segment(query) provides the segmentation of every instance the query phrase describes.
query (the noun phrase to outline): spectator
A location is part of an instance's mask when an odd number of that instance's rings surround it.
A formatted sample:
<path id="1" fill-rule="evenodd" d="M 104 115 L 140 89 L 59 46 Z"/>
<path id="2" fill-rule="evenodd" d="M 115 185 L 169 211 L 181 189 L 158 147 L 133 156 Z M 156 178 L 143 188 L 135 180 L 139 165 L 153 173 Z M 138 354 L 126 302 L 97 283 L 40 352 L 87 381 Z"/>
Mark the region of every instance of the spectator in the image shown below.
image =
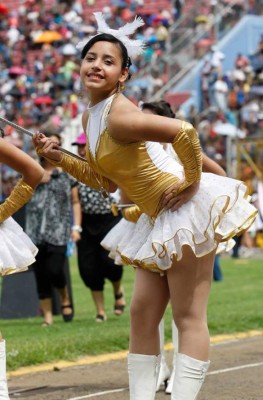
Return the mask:
<path id="1" fill-rule="evenodd" d="M 224 53 L 218 50 L 216 46 L 213 46 L 211 50 L 212 50 L 211 59 L 210 64 L 211 62 L 211 67 L 215 68 L 219 74 L 220 73 L 222 72 L 222 63 L 225 58 L 225 57 Z"/>
<path id="2" fill-rule="evenodd" d="M 249 59 L 242 54 L 243 53 L 238 53 L 238 54 L 235 61 L 234 62 L 234 66 L 237 68 L 243 69 L 247 66 L 251 64 L 250 63 Z"/>
<path id="3" fill-rule="evenodd" d="M 213 87 L 214 99 L 214 105 L 224 112 L 227 110 L 228 91 L 228 87 L 222 76 L 219 76 L 215 83 Z"/>
<path id="4" fill-rule="evenodd" d="M 52 287 L 56 288 L 60 294 L 62 316 L 65 322 L 70 322 L 73 318 L 73 305 L 70 299 L 69 291 L 66 280 L 65 267 L 67 244 L 70 238 L 75 242 L 80 239 L 80 217 L 81 217 L 77 186 L 77 182 L 61 169 L 54 166 L 44 159 L 40 159 L 45 171 L 44 177 L 27 206 L 26 213 L 26 231 L 36 245 L 40 249 L 36 257 L 36 261 L 33 265 L 36 279 L 38 295 L 40 300 L 40 307 L 44 317 L 43 327 L 47 327 L 53 324 L 52 305 Z M 53 142 L 60 144 L 60 139 L 59 135 L 50 135 Z M 74 224 L 71 229 L 71 213 L 73 209 Z"/>
<path id="5" fill-rule="evenodd" d="M 166 42 L 169 36 L 168 30 L 164 25 L 162 21 L 157 20 L 156 24 L 155 22 L 156 28 L 155 32 L 157 40 L 161 50 L 164 51 L 165 51 L 166 47 Z"/>
<path id="6" fill-rule="evenodd" d="M 182 8 L 184 4 L 184 0 L 173 0 L 175 13 L 173 14 L 175 14 L 175 18 L 176 20 L 180 18 L 181 17 L 182 9 Z"/>

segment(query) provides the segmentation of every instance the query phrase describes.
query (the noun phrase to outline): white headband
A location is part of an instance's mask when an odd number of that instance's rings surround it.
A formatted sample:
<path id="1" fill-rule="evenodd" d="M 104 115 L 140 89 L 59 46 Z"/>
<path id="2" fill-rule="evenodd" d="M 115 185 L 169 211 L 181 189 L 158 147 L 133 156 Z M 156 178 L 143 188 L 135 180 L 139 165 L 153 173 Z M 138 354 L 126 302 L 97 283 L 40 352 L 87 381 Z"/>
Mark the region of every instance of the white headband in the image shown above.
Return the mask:
<path id="1" fill-rule="evenodd" d="M 78 43 L 76 47 L 81 51 L 91 39 L 103 33 L 107 34 L 111 34 L 113 36 L 117 39 L 121 41 L 126 48 L 128 53 L 128 56 L 132 58 L 143 53 L 145 46 L 143 40 L 132 40 L 127 36 L 133 34 L 136 30 L 138 28 L 144 25 L 144 20 L 140 17 L 135 17 L 134 21 L 130 23 L 127 23 L 122 27 L 117 30 L 109 28 L 106 22 L 102 13 L 100 12 L 95 12 L 94 15 L 96 19 L 98 27 L 97 34 L 85 40 Z"/>

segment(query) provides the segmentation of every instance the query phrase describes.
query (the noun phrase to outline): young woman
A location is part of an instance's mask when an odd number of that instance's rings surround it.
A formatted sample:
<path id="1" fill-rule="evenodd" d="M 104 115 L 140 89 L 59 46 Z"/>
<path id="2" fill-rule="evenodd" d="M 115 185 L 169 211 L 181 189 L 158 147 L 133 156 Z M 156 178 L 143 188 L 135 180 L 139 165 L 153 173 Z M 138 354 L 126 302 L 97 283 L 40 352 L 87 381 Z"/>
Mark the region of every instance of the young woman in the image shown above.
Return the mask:
<path id="1" fill-rule="evenodd" d="M 5 164 L 19 172 L 23 176 L 13 190 L 10 195 L 0 206 L 0 241 L 1 245 L 0 256 L 0 275 L 5 275 L 26 270 L 30 264 L 34 262 L 37 249 L 19 225 L 10 217 L 24 205 L 31 197 L 35 188 L 42 178 L 44 172 L 41 166 L 29 156 L 24 153 L 20 150 L 0 137 L 0 162 Z M 0 333 L 0 396 L 1 400 L 9 400 L 6 378 L 6 363 L 5 342 Z"/>
<path id="2" fill-rule="evenodd" d="M 124 193 L 121 193 L 122 212 L 124 217 L 105 237 L 101 243 L 104 248 L 110 251 L 110 255 L 116 262 L 120 261 L 118 255 L 118 247 L 122 240 L 128 230 L 133 229 L 130 224 L 137 222 L 141 214 L 141 213 L 137 205 L 130 205 L 131 202 Z M 176 354 L 178 350 L 178 334 L 177 327 L 172 320 L 172 333 L 174 349 L 173 366 L 171 375 L 166 361 L 164 347 L 164 322 L 162 320 L 159 326 L 160 344 L 160 368 L 157 381 L 156 391 L 159 391 L 163 384 L 167 394 L 171 394 L 175 374 Z M 141 106 L 142 111 L 145 113 L 163 116 L 170 118 L 175 118 L 175 115 L 169 103 L 163 100 L 162 101 L 143 103 Z M 202 156 L 202 171 L 209 172 L 222 176 L 226 176 L 225 170 L 218 165 L 218 164 L 203 153 Z M 170 144 L 164 144 L 166 152 L 172 156 L 170 157 L 177 157 Z M 233 239 L 232 246 L 235 243 Z M 124 204 L 128 204 L 127 208 Z"/>
<path id="3" fill-rule="evenodd" d="M 135 283 L 131 307 L 131 326 L 128 365 L 130 392 L 130 400 L 152 400 L 155 396 L 156 381 L 160 359 L 160 345 L 158 327 L 168 302 L 172 304 L 173 316 L 179 332 L 179 351 L 176 358 L 176 371 L 172 395 L 172 400 L 189 400 L 196 399 L 209 365 L 209 336 L 206 313 L 215 253 L 218 243 L 248 228 L 253 221 L 257 211 L 248 201 L 245 187 L 241 181 L 202 172 L 202 153 L 197 133 L 191 124 L 175 119 L 154 115 L 145 114 L 120 92 L 120 88 L 129 76 L 130 56 L 138 54 L 138 42 L 130 39 L 126 35 L 133 32 L 133 23 L 116 31 L 110 29 L 96 12 L 99 34 L 89 39 L 82 50 L 81 78 L 90 98 L 90 103 L 83 115 L 83 128 L 87 135 L 87 163 L 64 155 L 52 141 L 41 134 L 35 136 L 34 141 L 38 153 L 60 166 L 80 180 L 97 189 L 101 187 L 109 191 L 115 191 L 118 186 L 126 193 L 133 203 L 137 204 L 143 213 L 133 230 L 128 231 L 119 249 L 122 261 L 136 266 Z M 171 143 L 182 165 L 171 158 L 158 144 L 151 142 Z"/>

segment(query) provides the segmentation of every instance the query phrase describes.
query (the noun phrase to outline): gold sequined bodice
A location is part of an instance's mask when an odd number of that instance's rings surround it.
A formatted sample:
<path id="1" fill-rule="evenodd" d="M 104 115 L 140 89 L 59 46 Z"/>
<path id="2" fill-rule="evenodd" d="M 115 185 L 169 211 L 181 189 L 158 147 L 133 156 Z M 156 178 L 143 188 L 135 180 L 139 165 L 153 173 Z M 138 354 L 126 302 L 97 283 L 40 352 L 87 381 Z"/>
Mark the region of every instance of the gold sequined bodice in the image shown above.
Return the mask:
<path id="1" fill-rule="evenodd" d="M 87 143 L 87 159 L 95 172 L 102 175 L 111 180 L 127 194 L 131 201 L 138 205 L 143 212 L 152 217 L 156 217 L 160 210 L 160 200 L 163 193 L 166 189 L 178 181 L 178 177 L 175 174 L 161 170 L 160 167 L 153 162 L 150 156 L 145 142 L 128 144 L 123 144 L 113 139 L 106 129 L 101 134 L 98 143 L 95 155 L 92 154 Z"/>

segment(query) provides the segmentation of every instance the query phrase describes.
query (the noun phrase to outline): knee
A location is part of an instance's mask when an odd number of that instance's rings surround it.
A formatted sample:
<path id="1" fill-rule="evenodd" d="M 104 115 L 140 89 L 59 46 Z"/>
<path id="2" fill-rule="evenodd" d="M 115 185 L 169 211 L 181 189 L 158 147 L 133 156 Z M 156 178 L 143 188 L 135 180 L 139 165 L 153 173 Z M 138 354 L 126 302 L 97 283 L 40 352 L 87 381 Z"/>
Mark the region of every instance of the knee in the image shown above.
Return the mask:
<path id="1" fill-rule="evenodd" d="M 145 319 L 147 314 L 146 309 L 144 302 L 138 301 L 132 301 L 130 308 L 130 315 L 131 325 L 138 324 L 142 323 Z"/>
<path id="2" fill-rule="evenodd" d="M 104 286 L 104 282 L 105 282 L 103 274 L 98 272 L 95 265 L 87 265 L 87 261 L 85 266 L 79 265 L 79 273 L 82 280 L 86 287 L 93 291 L 103 291 Z"/>
<path id="3" fill-rule="evenodd" d="M 85 284 L 90 290 L 95 291 L 103 291 L 104 287 L 104 279 L 102 278 L 96 277 L 98 276 L 94 276 L 91 274 L 85 276 L 85 281 L 84 279 Z"/>
<path id="4" fill-rule="evenodd" d="M 206 318 L 203 314 L 199 314 L 194 312 L 184 311 L 186 312 L 177 312 L 173 313 L 174 320 L 179 332 L 180 331 L 183 332 L 181 331 L 195 330 L 197 331 L 205 326 L 207 326 Z"/>
<path id="5" fill-rule="evenodd" d="M 160 321 L 155 311 L 149 304 L 149 303 L 141 299 L 142 300 L 132 301 L 130 308 L 130 314 L 131 328 L 134 329 L 138 329 L 141 331 L 146 331 L 147 329 L 152 330 L 159 327 L 158 326 Z"/>

